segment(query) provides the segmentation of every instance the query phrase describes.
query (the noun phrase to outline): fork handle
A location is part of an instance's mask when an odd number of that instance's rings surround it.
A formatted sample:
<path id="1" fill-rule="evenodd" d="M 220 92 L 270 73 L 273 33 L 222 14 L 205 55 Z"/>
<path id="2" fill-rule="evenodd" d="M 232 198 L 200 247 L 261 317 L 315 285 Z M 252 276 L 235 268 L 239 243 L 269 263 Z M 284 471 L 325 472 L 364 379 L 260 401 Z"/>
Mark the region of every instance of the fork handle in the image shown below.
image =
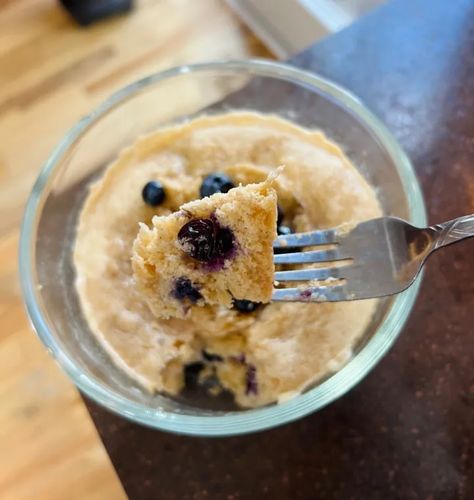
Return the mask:
<path id="1" fill-rule="evenodd" d="M 431 227 L 431 228 L 435 233 L 434 250 L 462 240 L 470 237 L 474 237 L 474 214 L 471 214 L 454 219 Z"/>

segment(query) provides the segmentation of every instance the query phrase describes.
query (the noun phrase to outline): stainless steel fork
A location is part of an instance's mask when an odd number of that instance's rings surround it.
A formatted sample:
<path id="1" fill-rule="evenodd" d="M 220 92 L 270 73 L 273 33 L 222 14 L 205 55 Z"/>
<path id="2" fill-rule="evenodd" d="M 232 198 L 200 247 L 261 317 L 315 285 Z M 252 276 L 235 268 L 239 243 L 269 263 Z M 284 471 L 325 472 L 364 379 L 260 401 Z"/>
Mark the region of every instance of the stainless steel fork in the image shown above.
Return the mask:
<path id="1" fill-rule="evenodd" d="M 306 264 L 302 269 L 280 270 L 275 272 L 275 286 L 272 301 L 292 301 L 313 302 L 354 300 L 387 296 L 401 292 L 412 284 L 428 256 L 437 249 L 462 240 L 474 236 L 474 213 L 427 228 L 417 228 L 405 221 L 394 217 L 384 217 L 362 222 L 348 231 L 345 227 L 279 236 L 273 245 L 275 250 L 274 263 L 296 266 Z M 287 282 L 299 282 L 296 287 L 277 288 Z M 316 267 L 307 267 L 308 263 L 318 263 Z M 297 251 L 302 247 L 314 247 L 303 251 Z"/>

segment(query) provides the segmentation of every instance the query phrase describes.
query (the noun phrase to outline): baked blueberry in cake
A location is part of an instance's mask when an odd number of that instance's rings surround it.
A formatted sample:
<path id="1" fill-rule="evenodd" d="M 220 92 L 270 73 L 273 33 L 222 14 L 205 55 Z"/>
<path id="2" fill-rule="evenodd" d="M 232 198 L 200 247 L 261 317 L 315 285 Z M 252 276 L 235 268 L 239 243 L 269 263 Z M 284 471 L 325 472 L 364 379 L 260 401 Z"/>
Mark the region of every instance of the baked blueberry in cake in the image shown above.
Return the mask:
<path id="1" fill-rule="evenodd" d="M 225 193 L 219 192 L 181 206 L 179 211 L 166 216 L 155 216 L 150 227 L 142 223 L 134 244 L 132 262 L 136 281 L 154 314 L 159 317 L 185 317 L 192 307 L 207 305 L 220 305 L 230 308 L 235 304 L 267 303 L 271 300 L 274 272 L 272 244 L 277 234 L 277 196 L 273 186 L 275 175 L 270 175 L 264 182 L 232 188 Z"/>

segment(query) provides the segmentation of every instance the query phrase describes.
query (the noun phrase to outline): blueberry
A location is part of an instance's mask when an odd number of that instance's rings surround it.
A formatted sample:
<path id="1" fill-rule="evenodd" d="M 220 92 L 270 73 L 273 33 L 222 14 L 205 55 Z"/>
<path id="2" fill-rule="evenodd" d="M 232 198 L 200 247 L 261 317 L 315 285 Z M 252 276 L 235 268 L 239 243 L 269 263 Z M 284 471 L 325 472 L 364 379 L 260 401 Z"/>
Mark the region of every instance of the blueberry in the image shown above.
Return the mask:
<path id="1" fill-rule="evenodd" d="M 277 226 L 280 226 L 283 221 L 284 215 L 284 214 L 280 206 L 278 204 L 277 209 Z"/>
<path id="2" fill-rule="evenodd" d="M 242 299 L 242 300 L 235 299 L 234 298 L 233 303 L 234 308 L 238 310 L 239 312 L 248 313 L 255 311 L 261 304 L 261 303 L 249 301 L 249 300 Z"/>
<path id="3" fill-rule="evenodd" d="M 182 301 L 187 300 L 194 304 L 203 297 L 202 296 L 197 286 L 192 283 L 188 278 L 184 277 L 180 277 L 175 281 L 174 288 L 172 295 L 175 298 Z"/>
<path id="4" fill-rule="evenodd" d="M 256 368 L 253 364 L 249 364 L 247 368 L 246 377 L 246 395 L 253 394 L 257 394 L 258 392 L 258 387 L 256 377 Z"/>
<path id="5" fill-rule="evenodd" d="M 234 235 L 232 231 L 228 228 L 220 228 L 217 232 L 216 237 L 214 253 L 214 257 L 220 259 L 224 259 L 232 253 L 234 249 Z"/>
<path id="6" fill-rule="evenodd" d="M 178 234 L 178 241 L 183 248 L 184 251 L 193 258 L 202 262 L 207 262 L 211 261 L 214 255 L 215 241 L 215 231 L 214 222 L 210 219 L 194 219 L 184 225 L 180 230 Z"/>
<path id="7" fill-rule="evenodd" d="M 299 294 L 302 301 L 308 301 L 310 300 L 312 296 L 312 291 L 309 289 L 305 289 L 307 290 L 302 290 Z"/>
<path id="8" fill-rule="evenodd" d="M 209 362 L 219 362 L 223 361 L 223 357 L 219 355 L 214 353 L 210 353 L 207 351 L 203 349 L 202 351 L 202 355 L 203 359 Z"/>
<path id="9" fill-rule="evenodd" d="M 231 188 L 235 187 L 232 181 L 226 174 L 222 173 L 213 173 L 208 175 L 204 178 L 200 188 L 200 194 L 201 198 L 205 197 L 210 196 L 216 193 L 227 193 Z"/>
<path id="10" fill-rule="evenodd" d="M 184 372 L 185 386 L 188 388 L 196 388 L 199 383 L 199 376 L 204 367 L 203 363 L 199 362 L 189 363 L 189 364 L 185 365 Z"/>
<path id="11" fill-rule="evenodd" d="M 165 191 L 163 185 L 158 181 L 149 181 L 144 187 L 142 191 L 142 197 L 145 203 L 151 206 L 157 206 L 162 204 L 165 198 Z"/>
<path id="12" fill-rule="evenodd" d="M 217 264 L 223 264 L 224 260 L 232 256 L 235 249 L 234 233 L 228 228 L 222 227 L 214 217 L 207 219 L 194 219 L 184 225 L 180 230 L 178 234 L 178 241 L 182 248 L 188 255 L 197 260 L 212 265 L 216 264 L 216 270 L 220 267 Z"/>

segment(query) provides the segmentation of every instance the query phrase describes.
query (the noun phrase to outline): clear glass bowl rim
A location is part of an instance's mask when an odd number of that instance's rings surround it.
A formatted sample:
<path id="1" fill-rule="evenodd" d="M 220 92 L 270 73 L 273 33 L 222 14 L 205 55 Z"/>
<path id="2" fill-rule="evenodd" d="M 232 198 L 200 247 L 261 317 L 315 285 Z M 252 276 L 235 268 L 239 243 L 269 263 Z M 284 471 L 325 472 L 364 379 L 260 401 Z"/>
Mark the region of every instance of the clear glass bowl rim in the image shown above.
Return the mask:
<path id="1" fill-rule="evenodd" d="M 73 359 L 62 350 L 49 326 L 37 296 L 37 291 L 34 281 L 34 248 L 37 224 L 45 192 L 62 156 L 75 141 L 99 118 L 117 105 L 145 87 L 175 76 L 187 73 L 221 71 L 249 72 L 257 75 L 276 78 L 318 89 L 341 103 L 366 125 L 387 150 L 398 170 L 408 202 L 409 218 L 412 223 L 419 226 L 426 226 L 426 215 L 422 194 L 410 161 L 396 141 L 381 122 L 353 94 L 336 84 L 315 74 L 285 64 L 264 60 L 257 59 L 241 61 L 221 61 L 180 66 L 148 76 L 124 87 L 113 94 L 89 114 L 79 120 L 57 145 L 43 167 L 34 185 L 26 206 L 20 234 L 19 263 L 21 287 L 27 311 L 34 329 L 42 342 L 79 389 L 91 399 L 119 415 L 152 428 L 184 434 L 203 436 L 227 436 L 247 433 L 274 427 L 300 418 L 325 406 L 341 396 L 353 387 L 369 372 L 388 350 L 402 329 L 415 301 L 420 283 L 420 278 L 407 290 L 397 296 L 390 311 L 372 338 L 363 349 L 340 370 L 317 387 L 278 405 L 219 415 L 193 415 L 168 412 L 132 402 L 102 386 L 100 382 L 83 372 Z"/>

